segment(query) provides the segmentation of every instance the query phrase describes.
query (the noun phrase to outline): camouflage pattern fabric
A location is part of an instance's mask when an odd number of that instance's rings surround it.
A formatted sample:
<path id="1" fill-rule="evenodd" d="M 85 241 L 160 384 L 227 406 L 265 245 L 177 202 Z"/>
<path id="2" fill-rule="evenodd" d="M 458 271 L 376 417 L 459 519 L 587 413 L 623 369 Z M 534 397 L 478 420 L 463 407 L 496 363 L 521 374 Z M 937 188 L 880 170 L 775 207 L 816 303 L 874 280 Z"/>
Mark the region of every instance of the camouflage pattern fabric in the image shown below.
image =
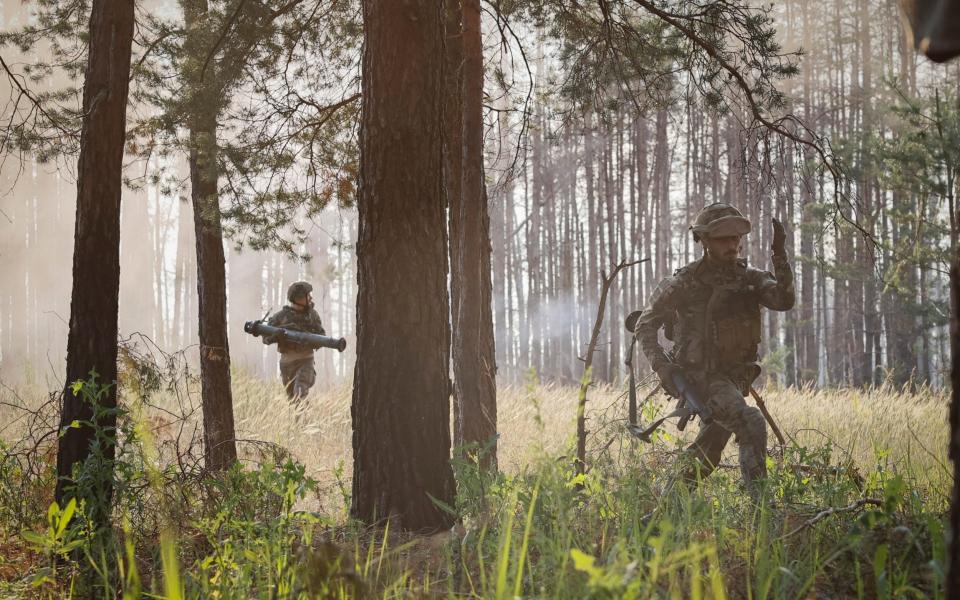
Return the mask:
<path id="1" fill-rule="evenodd" d="M 685 452 L 684 460 L 689 463 L 682 477 L 687 481 L 691 482 L 709 475 L 719 463 L 722 452 L 732 435 L 736 435 L 739 448 L 739 461 L 743 483 L 751 488 L 766 476 L 766 452 L 767 432 L 764 417 L 758 408 L 747 405 L 741 392 L 738 383 L 722 375 L 704 376 L 698 385 L 706 390 L 706 402 L 713 415 L 712 422 L 701 428 L 696 439 Z"/>
<path id="2" fill-rule="evenodd" d="M 311 308 L 305 311 L 299 311 L 289 306 L 284 306 L 281 310 L 275 313 L 268 319 L 267 324 L 271 326 L 311 333 L 326 335 L 319 315 L 315 309 Z M 263 344 L 278 343 L 278 351 L 282 354 L 290 353 L 304 355 L 308 353 L 312 356 L 313 348 L 283 339 L 278 340 L 273 336 L 263 336 Z"/>
<path id="3" fill-rule="evenodd" d="M 312 355 L 308 358 L 299 359 L 280 363 L 281 378 L 286 391 L 287 396 L 292 402 L 297 403 L 302 399 L 306 397 L 310 388 L 314 385 L 316 378 L 316 373 L 314 365 L 314 359 Z"/>
<path id="4" fill-rule="evenodd" d="M 705 257 L 680 269 L 657 286 L 636 326 L 638 341 L 652 368 L 657 371 L 668 362 L 675 362 L 688 369 L 706 371 L 726 371 L 756 364 L 760 336 L 760 306 L 780 311 L 790 310 L 795 301 L 792 271 L 785 257 L 773 256 L 775 274 L 747 267 L 745 260 L 739 260 L 733 267 L 722 266 Z M 658 331 L 664 326 L 673 331 L 674 361 L 669 358 L 659 342 Z"/>
<path id="5" fill-rule="evenodd" d="M 281 377 L 288 398 L 295 403 L 307 396 L 309 389 L 315 384 L 316 374 L 312 348 L 286 339 L 278 339 L 274 336 L 264 336 L 262 340 L 264 344 L 278 343 L 278 351 L 280 355 L 280 365 Z M 313 307 L 302 312 L 290 306 L 284 306 L 281 310 L 273 314 L 268 321 L 271 326 L 311 333 L 326 335 L 319 315 Z"/>
<path id="6" fill-rule="evenodd" d="M 714 422 L 702 428 L 696 440 L 686 452 L 695 465 L 685 475 L 688 480 L 711 473 L 731 435 L 735 434 L 740 448 L 740 465 L 745 484 L 751 485 L 765 475 L 766 427 L 762 414 L 757 408 L 748 406 L 743 398 L 760 372 L 758 364 L 761 335 L 761 307 L 782 311 L 791 309 L 795 302 L 793 274 L 785 256 L 773 255 L 774 273 L 751 268 L 741 259 L 733 265 L 724 265 L 706 257 L 681 268 L 658 285 L 636 326 L 636 334 L 642 350 L 655 372 L 671 362 L 682 367 L 714 414 Z M 663 327 L 674 344 L 670 357 L 660 344 L 659 331 Z"/>

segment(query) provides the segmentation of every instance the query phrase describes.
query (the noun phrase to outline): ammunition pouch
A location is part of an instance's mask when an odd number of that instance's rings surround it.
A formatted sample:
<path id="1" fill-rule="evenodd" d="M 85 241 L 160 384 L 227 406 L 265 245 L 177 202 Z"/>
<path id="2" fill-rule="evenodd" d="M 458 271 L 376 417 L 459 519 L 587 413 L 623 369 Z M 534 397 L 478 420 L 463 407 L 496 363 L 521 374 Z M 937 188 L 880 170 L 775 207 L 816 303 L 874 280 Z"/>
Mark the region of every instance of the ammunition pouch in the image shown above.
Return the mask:
<path id="1" fill-rule="evenodd" d="M 755 318 L 726 318 L 715 321 L 715 343 L 720 364 L 735 364 L 750 363 L 758 361 L 758 352 L 761 339 L 761 321 L 758 313 Z"/>

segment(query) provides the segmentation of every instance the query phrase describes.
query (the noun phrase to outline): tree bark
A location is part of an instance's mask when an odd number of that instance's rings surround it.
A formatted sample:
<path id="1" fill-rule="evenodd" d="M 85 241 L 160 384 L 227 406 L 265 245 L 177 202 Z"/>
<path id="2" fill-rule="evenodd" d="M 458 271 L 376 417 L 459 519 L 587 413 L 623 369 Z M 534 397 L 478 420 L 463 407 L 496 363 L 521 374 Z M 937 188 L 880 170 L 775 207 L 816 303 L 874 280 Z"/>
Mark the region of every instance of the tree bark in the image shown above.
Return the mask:
<path id="1" fill-rule="evenodd" d="M 479 0 L 464 0 L 462 6 L 463 75 L 462 80 L 462 128 L 461 194 L 450 199 L 451 223 L 458 221 L 458 238 L 450 237 L 452 263 L 451 294 L 459 297 L 453 317 L 454 414 L 460 418 L 454 421 L 454 442 L 456 446 L 477 445 L 483 449 L 483 464 L 489 468 L 496 469 L 496 450 L 497 414 L 495 374 L 496 370 L 492 308 L 490 225 L 483 162 L 483 54 Z"/>
<path id="2" fill-rule="evenodd" d="M 463 6 L 461 0 L 443 0 L 444 9 L 443 122 L 443 181 L 449 228 L 449 257 L 451 270 L 450 285 L 450 305 L 454 353 L 453 360 L 456 365 L 456 349 L 459 326 L 458 321 L 463 274 L 459 270 L 461 259 L 461 239 L 463 196 L 464 124 L 463 81 L 464 46 L 463 41 Z M 460 411 L 462 406 L 457 397 L 457 388 L 454 380 L 452 408 L 453 412 L 454 444 L 459 446 L 458 431 L 462 418 Z"/>
<path id="3" fill-rule="evenodd" d="M 58 445 L 56 499 L 61 505 L 72 493 L 74 467 L 88 458 L 96 431 L 88 425 L 70 426 L 75 421 L 89 421 L 94 418 L 93 407 L 72 392 L 71 383 L 88 378 L 91 370 L 96 370 L 100 382 L 111 386 L 100 402 L 105 409 L 116 408 L 120 210 L 126 111 L 134 19 L 134 2 L 128 1 L 107 2 L 94 0 L 91 8 L 88 62 L 84 80 L 82 132 L 77 174 L 78 184 L 70 325 L 68 339 L 66 382 L 60 424 L 63 434 Z M 111 476 L 103 473 L 106 489 L 97 491 L 105 502 L 88 504 L 95 522 L 107 526 L 112 493 Z M 99 414 L 97 427 L 109 433 L 115 432 L 116 413 L 108 410 Z M 114 458 L 114 446 L 108 443 L 103 450 L 107 462 Z"/>
<path id="4" fill-rule="evenodd" d="M 403 2 L 363 1 L 364 44 L 360 146 L 357 331 L 357 354 L 352 405 L 354 466 L 352 516 L 369 523 L 391 520 L 392 526 L 411 531 L 429 531 L 449 527 L 454 518 L 435 502 L 454 504 L 455 486 L 450 460 L 449 383 L 448 372 L 450 339 L 447 287 L 447 245 L 442 186 L 441 127 L 443 41 L 442 30 L 442 4 L 427 0 Z"/>
<path id="5" fill-rule="evenodd" d="M 206 127 L 206 132 L 191 130 L 190 172 L 197 259 L 197 278 L 201 383 L 206 467 L 212 470 L 228 469 L 237 460 L 232 399 L 229 347 L 226 322 L 226 282 L 222 232 L 218 200 L 215 150 L 200 140 L 205 136 L 215 135 L 215 121 L 212 130 Z"/>
<path id="6" fill-rule="evenodd" d="M 949 523 L 946 575 L 945 587 L 948 599 L 953 600 L 960 599 L 960 264 L 955 257 L 950 277 L 951 287 L 951 351 L 952 369 L 951 373 L 952 397 L 950 408 L 950 428 L 951 432 L 948 455 L 953 464 L 953 484 Z"/>
<path id="7" fill-rule="evenodd" d="M 222 101 L 218 96 L 215 75 L 211 66 L 206 73 L 189 71 L 187 79 L 192 81 L 195 97 L 191 103 L 189 164 L 197 259 L 197 277 L 202 404 L 206 467 L 214 471 L 227 469 L 237 461 L 232 398 L 229 348 L 226 321 L 226 274 L 218 190 L 219 171 L 218 166 L 217 118 L 218 107 Z M 208 9 L 206 0 L 191 0 L 183 5 L 188 34 L 188 55 L 204 55 L 209 52 L 204 39 L 203 28 Z"/>

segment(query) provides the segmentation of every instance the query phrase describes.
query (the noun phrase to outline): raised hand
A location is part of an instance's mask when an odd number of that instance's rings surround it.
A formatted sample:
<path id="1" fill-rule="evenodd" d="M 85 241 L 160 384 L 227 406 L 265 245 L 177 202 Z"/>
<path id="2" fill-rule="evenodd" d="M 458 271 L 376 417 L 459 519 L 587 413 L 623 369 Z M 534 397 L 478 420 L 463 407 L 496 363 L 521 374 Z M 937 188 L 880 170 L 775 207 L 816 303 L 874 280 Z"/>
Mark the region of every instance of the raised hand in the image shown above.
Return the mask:
<path id="1" fill-rule="evenodd" d="M 786 236 L 785 229 L 781 222 L 777 219 L 773 217 L 772 221 L 773 229 L 773 238 L 771 246 L 774 255 L 785 256 L 786 252 L 785 248 Z"/>

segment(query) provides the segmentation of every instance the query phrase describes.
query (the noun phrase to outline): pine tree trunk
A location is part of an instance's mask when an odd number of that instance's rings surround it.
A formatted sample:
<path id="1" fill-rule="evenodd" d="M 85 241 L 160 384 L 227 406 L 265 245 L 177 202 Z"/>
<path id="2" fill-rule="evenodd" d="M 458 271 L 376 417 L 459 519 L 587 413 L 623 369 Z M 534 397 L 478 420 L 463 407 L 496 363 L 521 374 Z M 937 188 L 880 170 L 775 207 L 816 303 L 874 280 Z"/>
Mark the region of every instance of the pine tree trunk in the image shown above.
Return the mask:
<path id="1" fill-rule="evenodd" d="M 364 34 L 360 152 L 357 325 L 357 354 L 352 405 L 354 468 L 351 514 L 369 524 L 391 519 L 392 527 L 410 531 L 429 531 L 449 527 L 454 519 L 435 502 L 454 505 L 455 487 L 450 461 L 449 381 L 448 376 L 450 334 L 447 289 L 447 244 L 442 185 L 441 130 L 443 44 L 442 5 L 430 0 L 412 0 L 407 3 L 363 1 Z"/>
<path id="2" fill-rule="evenodd" d="M 71 383 L 89 377 L 91 370 L 97 370 L 99 382 L 112 386 L 99 401 L 104 409 L 116 408 L 116 390 L 119 278 L 120 208 L 126 111 L 134 19 L 134 5 L 132 1 L 107 2 L 92 0 L 88 62 L 84 80 L 82 132 L 77 173 L 78 183 L 70 325 L 68 340 L 66 381 L 60 423 L 62 434 L 58 444 L 56 499 L 61 505 L 71 492 L 73 468 L 90 456 L 91 443 L 96 434 L 94 428 L 84 425 L 72 427 L 73 421 L 90 421 L 94 415 L 91 405 L 73 394 Z M 87 504 L 95 522 L 107 525 L 112 489 L 110 474 L 100 474 L 107 488 L 96 491 L 104 502 Z M 97 426 L 110 433 L 116 427 L 116 413 L 110 410 L 100 414 Z M 109 462 L 114 456 L 114 446 L 109 443 L 102 451 Z"/>
<path id="3" fill-rule="evenodd" d="M 806 260 L 801 263 L 800 286 L 800 320 L 798 337 L 799 343 L 797 351 L 799 360 L 798 371 L 798 382 L 802 385 L 817 383 L 820 369 L 818 335 L 814 306 L 816 302 L 814 272 L 814 262 L 809 258 L 813 256 L 816 219 L 814 214 L 815 192 L 815 180 L 808 167 L 800 184 L 801 188 L 800 193 L 801 204 L 800 211 L 800 256 Z M 812 98 L 812 65 L 807 61 L 803 62 L 803 117 L 806 123 L 810 123 L 813 115 Z M 810 47 L 812 40 L 809 3 L 803 1 L 802 8 L 803 48 Z M 803 154 L 804 161 L 809 163 L 811 153 L 805 150 Z"/>
<path id="4" fill-rule="evenodd" d="M 448 190 L 460 190 L 449 196 L 452 324 L 452 356 L 454 380 L 454 442 L 455 446 L 475 445 L 485 450 L 484 465 L 496 469 L 496 415 L 495 360 L 492 316 L 491 265 L 491 249 L 489 239 L 489 218 L 483 166 L 483 64 L 479 0 L 464 0 L 461 7 L 459 2 L 452 2 L 453 8 L 461 8 L 462 22 L 462 46 L 455 43 L 459 20 L 451 17 L 451 6 L 447 8 L 447 68 L 463 63 L 462 77 L 445 72 L 445 82 L 459 84 L 460 94 L 448 94 L 444 126 L 453 130 L 449 133 L 448 164 L 454 165 L 448 174 Z M 461 175 L 460 186 L 450 180 Z"/>
<path id="5" fill-rule="evenodd" d="M 588 110 L 584 116 L 584 146 L 583 161 L 585 170 L 586 202 L 587 221 L 586 228 L 586 247 L 583 251 L 585 263 L 584 273 L 585 291 L 582 304 L 589 309 L 581 320 L 580 340 L 585 343 L 590 337 L 590 320 L 589 313 L 599 300 L 599 274 L 601 261 L 599 257 L 600 249 L 598 238 L 599 225 L 596 218 L 597 213 L 595 184 L 594 163 L 596 155 L 594 142 L 595 138 L 592 123 L 592 113 Z M 585 352 L 586 346 L 578 348 L 578 354 Z"/>
<path id="6" fill-rule="evenodd" d="M 193 344 L 193 329 L 194 316 L 191 311 L 192 285 L 196 271 L 194 267 L 195 253 L 195 243 L 193 239 L 192 208 L 188 202 L 178 202 L 177 231 L 177 244 L 174 279 L 174 302 L 171 340 L 175 340 L 178 350 Z"/>
<path id="7" fill-rule="evenodd" d="M 197 278 L 201 382 L 206 467 L 211 470 L 225 470 L 237 461 L 231 386 L 230 357 L 226 321 L 226 288 L 225 261 L 217 189 L 215 141 L 208 145 L 200 139 L 215 136 L 215 121 L 208 121 L 203 129 L 192 131 L 190 157 L 191 189 L 197 257 Z"/>
<path id="8" fill-rule="evenodd" d="M 463 177 L 461 218 L 462 224 L 458 270 L 461 283 L 461 299 L 457 321 L 460 331 L 454 338 L 454 373 L 463 419 L 459 428 L 459 443 L 478 443 L 488 448 L 488 466 L 496 468 L 496 439 L 497 423 L 495 346 L 492 313 L 491 250 L 489 237 L 490 223 L 487 192 L 484 178 L 483 133 L 483 92 L 484 74 L 480 0 L 464 0 L 463 8 L 464 71 L 463 75 L 464 133 L 462 172 Z"/>
<path id="9" fill-rule="evenodd" d="M 534 123 L 532 146 L 532 166 L 531 182 L 532 190 L 529 196 L 529 207 L 527 213 L 529 224 L 526 248 L 527 252 L 528 278 L 527 317 L 530 321 L 531 335 L 529 342 L 529 364 L 542 378 L 544 374 L 542 361 L 543 325 L 543 287 L 544 275 L 542 269 L 542 184 L 545 161 L 544 154 L 543 128 L 544 124 L 543 116 L 537 112 Z M 539 72 L 542 61 L 537 61 L 537 68 Z"/>
<path id="10" fill-rule="evenodd" d="M 463 33 L 463 4 L 461 0 L 443 0 L 444 10 L 443 119 L 443 184 L 448 217 L 449 253 L 451 275 L 450 280 L 450 306 L 452 330 L 452 359 L 456 364 L 456 348 L 459 324 L 461 290 L 464 284 L 459 267 L 462 261 L 461 253 L 463 248 L 460 242 L 462 235 L 463 203 L 464 118 L 463 85 L 464 50 Z M 457 399 L 456 375 L 454 371 L 453 403 L 453 445 L 460 446 L 458 431 L 462 418 L 460 411 L 463 404 Z"/>
<path id="11" fill-rule="evenodd" d="M 505 226 L 505 212 L 512 208 L 511 199 L 500 189 L 492 203 L 491 236 L 493 241 L 492 256 L 493 279 L 492 285 L 494 308 L 496 363 L 498 367 L 498 374 L 503 378 L 503 367 L 509 365 L 508 338 L 510 330 L 508 325 L 507 314 L 508 246 L 509 236 Z M 498 113 L 501 136 L 499 147 L 501 153 L 509 153 L 509 147 L 504 142 L 506 137 L 505 132 L 507 124 L 506 113 Z M 501 154 L 497 162 L 501 168 L 496 171 L 502 175 L 508 159 Z"/>
<path id="12" fill-rule="evenodd" d="M 875 256 L 876 250 L 871 242 L 864 241 L 860 244 L 861 252 L 860 264 L 864 275 L 864 327 L 866 336 L 861 368 L 865 379 L 864 384 L 880 385 L 880 363 L 874 360 L 876 350 L 880 342 L 880 327 L 877 309 L 877 290 L 875 272 Z M 871 42 L 870 9 L 868 0 L 859 0 L 859 17 L 861 22 L 862 66 L 862 87 L 863 109 L 862 131 L 866 134 L 872 134 L 874 127 L 873 109 L 871 105 L 873 91 L 872 86 L 872 47 Z M 874 210 L 874 178 L 872 165 L 868 164 L 869 150 L 866 146 L 867 135 L 862 135 L 863 141 L 861 156 L 863 176 L 861 191 L 862 203 L 867 209 L 865 225 L 873 236 L 876 232 L 874 215 L 880 212 Z"/>
<path id="13" fill-rule="evenodd" d="M 202 403 L 206 467 L 215 471 L 227 469 L 237 461 L 232 399 L 229 346 L 227 330 L 225 261 L 218 192 L 219 177 L 216 108 L 221 101 L 215 94 L 215 75 L 208 71 L 204 80 L 192 76 L 195 95 L 191 114 L 189 164 L 197 262 L 198 322 Z M 207 10 L 207 0 L 197 0 L 187 3 L 184 12 L 189 44 L 202 55 L 207 52 L 202 30 Z"/>
<path id="14" fill-rule="evenodd" d="M 949 458 L 953 463 L 953 485 L 950 512 L 945 587 L 948 599 L 953 600 L 960 599 L 960 265 L 955 258 L 950 277 L 952 306 L 950 327 L 951 339 L 952 371 L 951 370 L 952 397 L 949 416 L 950 424 Z"/>

